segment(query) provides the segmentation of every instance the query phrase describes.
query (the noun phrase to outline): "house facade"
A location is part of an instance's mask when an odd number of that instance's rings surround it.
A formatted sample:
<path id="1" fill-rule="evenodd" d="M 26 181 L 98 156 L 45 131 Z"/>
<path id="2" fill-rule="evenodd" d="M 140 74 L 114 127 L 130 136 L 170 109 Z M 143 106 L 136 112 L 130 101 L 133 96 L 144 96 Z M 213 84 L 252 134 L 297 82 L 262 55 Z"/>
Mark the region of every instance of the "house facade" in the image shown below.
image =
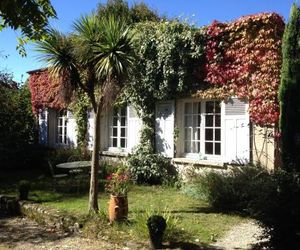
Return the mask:
<path id="1" fill-rule="evenodd" d="M 171 159 L 174 164 L 183 166 L 187 164 L 223 167 L 229 164 L 259 163 L 264 166 L 270 168 L 274 168 L 274 142 L 269 128 L 265 133 L 265 128 L 256 127 L 251 125 L 249 117 L 247 101 L 233 97 L 226 101 L 210 100 L 205 100 L 197 98 L 183 98 L 176 100 L 157 102 L 155 116 L 155 135 L 156 151 Z M 112 108 L 102 112 L 100 127 L 101 131 L 101 156 L 106 159 L 115 160 L 124 157 L 133 152 L 134 148 L 139 144 L 142 121 L 138 116 L 136 110 L 131 106 Z M 39 111 L 39 140 L 41 144 L 51 148 L 60 148 L 77 147 L 76 121 L 72 113 L 65 109 L 54 109 L 48 108 Z M 88 131 L 87 136 L 89 150 L 93 148 L 93 134 L 94 118 L 92 112 L 88 112 Z"/>
<path id="2" fill-rule="evenodd" d="M 248 163 L 259 164 L 269 169 L 273 169 L 277 162 L 278 143 L 276 143 L 276 128 L 279 118 L 278 88 L 280 83 L 281 55 L 281 46 L 284 24 L 282 17 L 275 13 L 261 13 L 261 14 L 246 16 L 229 23 L 214 22 L 205 28 L 205 43 L 195 40 L 203 45 L 203 56 L 198 58 L 196 64 L 192 59 L 187 65 L 193 69 L 188 71 L 196 80 L 191 83 L 184 82 L 188 77 L 183 80 L 175 72 L 180 68 L 177 64 L 165 74 L 172 74 L 175 86 L 181 80 L 181 84 L 193 87 L 179 94 L 186 97 L 179 97 L 178 92 L 173 95 L 171 100 L 166 100 L 165 96 L 160 98 L 155 97 L 152 92 L 148 100 L 165 100 L 155 102 L 155 145 L 156 151 L 171 159 L 173 163 L 181 166 L 190 165 L 207 165 L 221 167 L 231 164 L 244 164 Z M 60 98 L 62 82 L 52 82 L 46 69 L 29 72 L 30 76 L 29 80 L 32 97 L 32 106 L 39 118 L 40 138 L 40 143 L 46 146 L 55 148 L 62 147 L 77 147 L 76 119 Z M 108 159 L 116 159 L 131 154 L 140 141 L 140 132 L 143 126 L 142 122 L 133 106 L 129 105 L 125 107 L 111 108 L 103 111 L 100 122 L 101 152 L 102 157 Z M 153 88 L 156 92 L 163 91 L 155 85 L 163 84 L 164 78 L 157 77 L 152 57 L 146 57 L 145 65 L 151 64 L 151 80 L 148 88 Z M 92 150 L 94 118 L 92 112 L 87 112 L 88 129 L 87 133 L 88 147 Z M 164 60 L 160 58 L 160 69 L 164 69 Z M 194 50 L 187 52 L 183 49 L 184 53 L 189 54 Z M 164 74 L 164 70 L 160 70 L 159 74 Z M 153 112 L 153 102 L 150 108 Z M 171 53 L 167 49 L 164 53 Z M 154 53 L 159 52 L 150 50 Z"/>

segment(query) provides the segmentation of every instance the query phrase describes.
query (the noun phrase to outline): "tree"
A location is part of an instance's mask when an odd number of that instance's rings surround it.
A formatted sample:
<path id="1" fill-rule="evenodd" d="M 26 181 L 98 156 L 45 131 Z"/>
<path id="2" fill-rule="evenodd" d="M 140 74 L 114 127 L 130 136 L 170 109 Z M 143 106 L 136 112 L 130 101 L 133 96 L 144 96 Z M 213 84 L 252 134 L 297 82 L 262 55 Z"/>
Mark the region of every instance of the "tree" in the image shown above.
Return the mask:
<path id="1" fill-rule="evenodd" d="M 23 45 L 28 39 L 33 40 L 38 40 L 42 38 L 45 34 L 48 23 L 48 18 L 56 18 L 56 13 L 54 9 L 49 0 L 1 0 L 0 3 L 0 30 L 5 27 L 9 27 L 15 30 L 20 29 L 22 33 L 22 38 L 19 39 L 19 48 L 21 53 L 25 53 Z"/>
<path id="2" fill-rule="evenodd" d="M 1 161 L 0 167 L 19 167 L 30 166 L 30 163 L 37 159 L 32 152 L 36 153 L 33 148 L 36 141 L 35 121 L 30 102 L 30 92 L 27 83 L 18 88 L 17 83 L 12 80 L 12 75 L 4 71 L 0 71 L 0 163 Z"/>
<path id="3" fill-rule="evenodd" d="M 138 23 L 140 22 L 151 21 L 157 22 L 161 19 L 157 13 L 157 12 L 151 9 L 144 3 L 134 3 L 132 7 L 129 7 L 128 2 L 123 0 L 108 0 L 106 4 L 99 4 L 97 12 L 98 16 L 103 17 L 105 17 L 109 15 L 114 15 L 119 18 L 122 18 L 123 21 L 129 24 Z"/>
<path id="4" fill-rule="evenodd" d="M 280 125 L 282 148 L 282 160 L 285 169 L 289 170 L 296 169 L 300 172 L 300 100 L 300 43 L 300 11 L 296 4 L 293 4 L 291 8 L 290 17 L 284 32 L 282 48 L 283 58 L 281 73 L 281 82 L 279 91 L 280 107 L 281 114 L 280 115 Z"/>
<path id="5" fill-rule="evenodd" d="M 109 16 L 104 18 L 100 18 L 95 15 L 84 17 L 74 23 L 74 32 L 71 36 L 67 36 L 55 30 L 49 30 L 48 39 L 37 43 L 37 49 L 41 54 L 41 58 L 45 61 L 49 63 L 49 68 L 54 76 L 68 75 L 69 82 L 69 86 L 73 88 L 80 88 L 87 94 L 91 103 L 94 114 L 94 140 L 92 158 L 92 162 L 90 186 L 89 207 L 90 212 L 98 212 L 98 203 L 97 199 L 98 191 L 98 178 L 99 162 L 100 140 L 100 119 L 102 110 L 110 106 L 124 84 L 129 74 L 134 61 L 133 34 L 125 24 L 113 16 Z"/>

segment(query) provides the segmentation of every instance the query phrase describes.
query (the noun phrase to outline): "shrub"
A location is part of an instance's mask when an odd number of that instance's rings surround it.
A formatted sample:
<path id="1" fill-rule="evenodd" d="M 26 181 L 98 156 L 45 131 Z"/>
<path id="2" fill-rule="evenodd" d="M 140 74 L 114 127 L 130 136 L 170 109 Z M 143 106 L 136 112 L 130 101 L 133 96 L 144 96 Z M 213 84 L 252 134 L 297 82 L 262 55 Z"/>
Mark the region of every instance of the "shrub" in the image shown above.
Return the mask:
<path id="1" fill-rule="evenodd" d="M 169 159 L 160 154 L 144 154 L 137 152 L 129 157 L 127 163 L 130 172 L 132 176 L 136 183 L 141 184 L 163 184 L 161 183 L 170 184 L 175 183 L 177 179 L 177 174 L 171 164 Z"/>
<path id="2" fill-rule="evenodd" d="M 269 246 L 275 249 L 300 249 L 300 177 L 299 173 L 282 171 L 283 170 L 278 170 L 268 176 L 267 181 L 265 177 L 261 184 L 260 189 L 257 190 L 257 195 L 249 203 L 249 212 L 252 217 L 258 220 L 261 225 L 265 228 L 265 234 L 270 237 Z"/>
<path id="3" fill-rule="evenodd" d="M 209 172 L 203 175 L 198 176 L 195 181 L 196 193 L 200 196 L 204 197 L 211 205 L 213 207 L 220 210 L 230 211 L 247 212 L 248 207 L 248 203 L 257 195 L 258 190 L 260 190 L 260 186 L 263 176 L 267 177 L 267 172 L 261 168 L 253 167 L 242 167 L 233 169 L 230 173 L 226 173 Z"/>
<path id="4" fill-rule="evenodd" d="M 271 249 L 300 249 L 300 243 L 300 177 L 299 173 L 289 173 L 285 171 L 279 170 L 269 173 L 265 170 L 255 167 L 244 167 L 233 170 L 230 174 L 211 172 L 201 176 L 197 177 L 195 181 L 196 191 L 202 194 L 214 208 L 225 211 L 237 211 L 255 218 L 264 229 L 265 236 L 269 238 L 268 244 Z"/>

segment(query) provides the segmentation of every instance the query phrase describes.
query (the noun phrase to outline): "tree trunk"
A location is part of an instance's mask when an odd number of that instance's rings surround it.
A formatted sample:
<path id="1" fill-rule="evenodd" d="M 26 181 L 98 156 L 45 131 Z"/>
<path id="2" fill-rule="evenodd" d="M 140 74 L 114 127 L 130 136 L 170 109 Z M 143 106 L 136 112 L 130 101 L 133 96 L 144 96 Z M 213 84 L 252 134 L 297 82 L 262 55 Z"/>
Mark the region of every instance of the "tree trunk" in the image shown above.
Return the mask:
<path id="1" fill-rule="evenodd" d="M 100 123 L 101 111 L 102 101 L 100 100 L 98 104 L 98 106 L 96 110 L 94 110 L 94 131 L 92 159 L 91 174 L 90 184 L 89 199 L 89 212 L 92 213 L 97 213 L 99 209 L 98 204 L 98 179 L 99 163 L 100 141 Z"/>

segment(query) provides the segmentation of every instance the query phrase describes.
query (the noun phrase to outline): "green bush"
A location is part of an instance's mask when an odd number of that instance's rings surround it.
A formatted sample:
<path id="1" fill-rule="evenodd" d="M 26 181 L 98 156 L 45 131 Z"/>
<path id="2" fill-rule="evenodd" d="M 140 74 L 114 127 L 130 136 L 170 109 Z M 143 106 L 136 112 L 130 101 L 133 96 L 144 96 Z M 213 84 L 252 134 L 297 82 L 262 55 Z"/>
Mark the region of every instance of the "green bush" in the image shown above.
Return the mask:
<path id="1" fill-rule="evenodd" d="M 264 170 L 256 167 L 242 167 L 234 169 L 231 173 L 224 173 L 210 172 L 203 175 L 198 176 L 194 182 L 198 195 L 204 197 L 211 205 L 213 207 L 220 210 L 231 211 L 245 212 L 248 208 L 248 202 L 252 200 L 256 196 L 261 184 L 262 178 L 264 175 L 265 177 L 269 174 Z"/>
<path id="2" fill-rule="evenodd" d="M 127 163 L 130 172 L 132 176 L 136 183 L 141 184 L 167 184 L 171 185 L 177 181 L 177 173 L 174 168 L 171 164 L 169 159 L 160 154 L 142 154 L 137 152 L 129 157 Z"/>
<path id="3" fill-rule="evenodd" d="M 52 149 L 47 152 L 47 154 L 46 158 L 47 158 L 51 161 L 54 166 L 60 163 L 75 161 L 91 160 L 91 156 L 89 154 L 87 155 L 82 153 L 80 149 L 76 148 L 77 149 L 72 148 L 68 148 L 64 149 L 60 148 L 61 149 Z"/>

